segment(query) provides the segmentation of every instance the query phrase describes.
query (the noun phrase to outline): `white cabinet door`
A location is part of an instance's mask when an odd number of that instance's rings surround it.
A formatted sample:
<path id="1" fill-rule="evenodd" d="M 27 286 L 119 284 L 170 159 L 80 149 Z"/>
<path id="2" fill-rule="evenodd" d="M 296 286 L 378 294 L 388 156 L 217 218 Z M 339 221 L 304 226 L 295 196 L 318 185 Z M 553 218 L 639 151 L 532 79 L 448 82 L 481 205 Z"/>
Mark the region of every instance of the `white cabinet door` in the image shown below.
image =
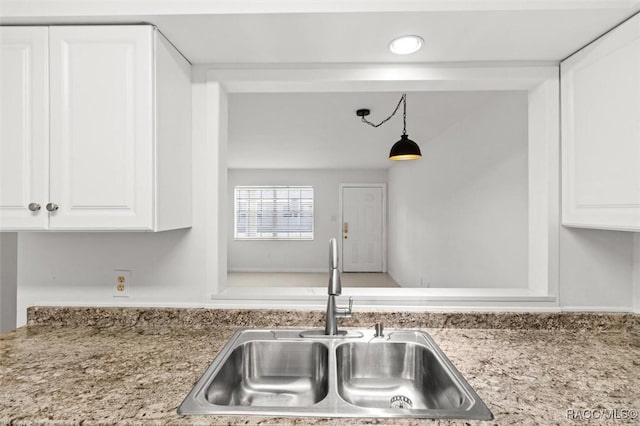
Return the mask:
<path id="1" fill-rule="evenodd" d="M 50 230 L 90 229 L 94 230 L 109 229 L 128 230 L 153 229 L 154 122 L 153 87 L 154 81 L 153 50 L 153 29 L 149 26 L 67 26 L 50 28 L 50 84 L 51 88 L 50 155 L 50 202 L 58 205 L 58 210 L 50 214 Z"/>
<path id="2" fill-rule="evenodd" d="M 636 16 L 561 63 L 563 211 L 563 224 L 568 226 L 640 231 L 640 16 Z"/>
<path id="3" fill-rule="evenodd" d="M 44 207 L 48 200 L 48 46 L 46 27 L 0 27 L 0 230 L 35 229 L 46 229 L 48 221 L 47 213 Z M 30 203 L 35 211 L 28 210 Z M 40 205 L 40 210 L 36 210 L 36 205 Z"/>

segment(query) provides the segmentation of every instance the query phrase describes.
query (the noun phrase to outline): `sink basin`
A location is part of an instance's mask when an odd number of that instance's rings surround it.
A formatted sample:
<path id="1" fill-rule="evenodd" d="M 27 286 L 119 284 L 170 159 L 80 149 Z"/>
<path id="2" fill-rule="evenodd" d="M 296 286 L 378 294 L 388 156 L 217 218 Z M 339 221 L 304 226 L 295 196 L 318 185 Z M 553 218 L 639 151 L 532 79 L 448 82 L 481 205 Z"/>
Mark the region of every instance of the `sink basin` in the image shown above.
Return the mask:
<path id="1" fill-rule="evenodd" d="M 327 368 L 328 358 L 328 348 L 320 343 L 281 341 L 251 341 L 236 347 L 206 390 L 205 397 L 211 404 L 223 406 L 249 406 L 258 407 L 281 406 L 285 407 L 313 405 L 326 397 L 328 390 Z"/>
<path id="2" fill-rule="evenodd" d="M 214 360 L 177 410 L 179 414 L 251 415 L 344 417 L 394 417 L 492 420 L 493 416 L 481 399 L 446 357 L 427 333 L 420 331 L 388 330 L 385 337 L 375 337 L 372 330 L 352 330 L 340 336 L 326 336 L 306 330 L 276 329 L 272 330 L 244 329 L 236 332 Z"/>
<path id="3" fill-rule="evenodd" d="M 375 341 L 370 343 L 364 342 L 342 344 L 337 349 L 337 374 L 338 394 L 346 401 L 359 407 L 386 408 L 393 407 L 415 409 L 443 409 L 452 410 L 460 408 L 465 401 L 465 396 L 431 350 L 415 343 L 381 343 Z"/>

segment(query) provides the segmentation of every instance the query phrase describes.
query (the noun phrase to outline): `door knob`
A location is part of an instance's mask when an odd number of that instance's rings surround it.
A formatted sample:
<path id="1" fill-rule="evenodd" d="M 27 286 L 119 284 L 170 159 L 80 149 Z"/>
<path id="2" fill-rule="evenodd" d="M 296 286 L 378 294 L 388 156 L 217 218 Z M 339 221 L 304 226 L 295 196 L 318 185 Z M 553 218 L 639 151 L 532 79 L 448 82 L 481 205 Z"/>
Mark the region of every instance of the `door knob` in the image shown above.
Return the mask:
<path id="1" fill-rule="evenodd" d="M 40 210 L 41 209 L 41 205 L 37 203 L 33 202 L 28 205 L 28 209 L 32 212 L 35 212 Z"/>
<path id="2" fill-rule="evenodd" d="M 46 206 L 46 210 L 50 212 L 54 212 L 58 210 L 59 206 L 56 204 L 52 203 L 48 203 Z"/>

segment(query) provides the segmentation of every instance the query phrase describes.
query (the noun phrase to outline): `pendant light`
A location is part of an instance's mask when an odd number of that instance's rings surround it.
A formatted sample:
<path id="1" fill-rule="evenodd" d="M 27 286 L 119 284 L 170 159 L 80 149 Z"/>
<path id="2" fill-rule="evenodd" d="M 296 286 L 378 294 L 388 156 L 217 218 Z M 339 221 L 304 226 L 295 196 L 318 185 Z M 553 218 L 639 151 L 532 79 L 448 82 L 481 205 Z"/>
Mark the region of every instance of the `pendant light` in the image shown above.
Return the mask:
<path id="1" fill-rule="evenodd" d="M 376 125 L 364 118 L 370 114 L 370 109 L 359 109 L 355 112 L 357 116 L 361 117 L 361 121 L 373 127 L 378 127 L 390 120 L 397 112 L 401 104 L 403 104 L 403 129 L 401 139 L 394 144 L 390 150 L 389 159 L 392 160 L 413 160 L 421 158 L 421 152 L 417 143 L 409 139 L 406 130 L 406 94 L 403 94 L 391 115 Z"/>

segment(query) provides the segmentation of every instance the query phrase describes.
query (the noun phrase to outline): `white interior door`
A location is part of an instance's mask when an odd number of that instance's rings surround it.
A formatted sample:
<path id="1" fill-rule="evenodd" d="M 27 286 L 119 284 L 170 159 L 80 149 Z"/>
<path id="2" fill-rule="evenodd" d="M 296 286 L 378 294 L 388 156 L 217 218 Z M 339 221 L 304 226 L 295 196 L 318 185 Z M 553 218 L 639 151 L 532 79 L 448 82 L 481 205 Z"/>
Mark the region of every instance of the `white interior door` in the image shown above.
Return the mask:
<path id="1" fill-rule="evenodd" d="M 48 216 L 44 207 L 48 199 L 48 27 L 0 27 L 0 230 L 46 229 L 48 224 Z"/>
<path id="2" fill-rule="evenodd" d="M 383 186 L 343 186 L 342 191 L 342 255 L 342 271 L 347 272 L 383 272 L 383 244 L 384 236 L 383 217 L 384 207 Z"/>

